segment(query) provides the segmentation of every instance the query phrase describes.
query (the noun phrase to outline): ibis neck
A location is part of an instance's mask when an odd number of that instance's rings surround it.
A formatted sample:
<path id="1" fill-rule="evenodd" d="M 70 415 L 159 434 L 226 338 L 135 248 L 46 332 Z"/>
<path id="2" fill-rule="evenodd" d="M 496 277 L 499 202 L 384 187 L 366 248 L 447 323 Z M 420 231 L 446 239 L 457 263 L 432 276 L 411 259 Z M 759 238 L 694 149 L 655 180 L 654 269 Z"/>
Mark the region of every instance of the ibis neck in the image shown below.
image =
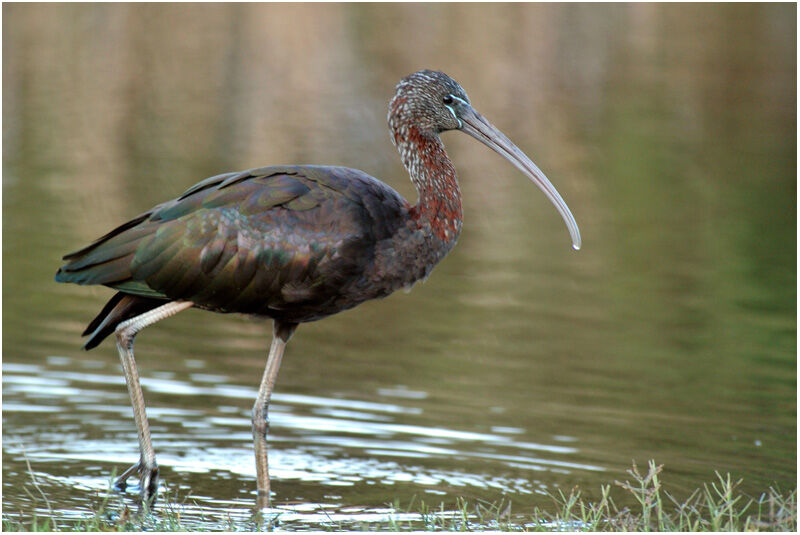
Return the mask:
<path id="1" fill-rule="evenodd" d="M 444 242 L 454 242 L 460 233 L 462 217 L 461 195 L 456 176 L 455 168 L 446 153 L 438 134 L 424 132 L 413 126 L 393 130 L 393 139 L 405 166 L 418 193 L 418 202 L 411 210 L 411 216 L 421 227 L 429 225 L 433 233 Z"/>

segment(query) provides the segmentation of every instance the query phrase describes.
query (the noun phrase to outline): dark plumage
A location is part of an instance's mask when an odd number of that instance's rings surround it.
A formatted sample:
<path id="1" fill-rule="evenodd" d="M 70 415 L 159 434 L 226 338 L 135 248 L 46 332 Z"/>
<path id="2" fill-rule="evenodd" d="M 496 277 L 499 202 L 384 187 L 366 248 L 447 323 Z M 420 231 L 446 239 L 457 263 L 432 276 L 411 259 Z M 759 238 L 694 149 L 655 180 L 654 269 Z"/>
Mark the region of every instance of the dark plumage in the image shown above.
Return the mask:
<path id="1" fill-rule="evenodd" d="M 87 247 L 64 257 L 68 262 L 56 273 L 56 281 L 106 285 L 119 291 L 86 331 L 92 334 L 85 346 L 89 350 L 112 332 L 116 324 L 169 301 L 186 300 L 205 310 L 251 314 L 293 323 L 313 321 L 377 297 L 382 297 L 424 275 L 426 267 L 418 264 L 419 256 L 407 245 L 415 242 L 412 233 L 421 231 L 405 226 L 410 206 L 396 191 L 358 170 L 339 167 L 296 166 L 261 168 L 209 178 L 186 191 L 179 198 L 157 206 L 114 230 Z M 380 268 L 402 259 L 408 268 L 390 275 Z"/>
<path id="2" fill-rule="evenodd" d="M 159 205 L 115 229 L 88 246 L 64 257 L 67 262 L 56 273 L 57 282 L 106 285 L 118 291 L 83 333 L 90 336 L 84 347 L 89 350 L 114 331 L 132 400 L 140 441 L 141 461 L 121 476 L 120 485 L 134 472 L 140 473 L 144 497 L 154 496 L 158 474 L 133 354 L 133 340 L 138 330 L 189 307 L 225 313 L 236 312 L 274 319 L 275 335 L 253 415 L 253 430 L 260 497 L 267 501 L 269 494 L 266 450 L 267 406 L 285 344 L 298 324 L 320 319 L 371 299 L 382 297 L 425 277 L 455 244 L 461 229 L 461 199 L 454 168 L 438 135 L 445 130 L 462 130 L 503 155 L 538 185 L 555 205 L 566 222 L 576 248 L 581 244 L 577 226 L 565 203 L 540 170 L 519 149 L 472 108 L 464 90 L 446 74 L 422 70 L 402 79 L 390 104 L 388 120 L 392 138 L 419 194 L 418 204 L 412 206 L 389 186 L 356 169 L 325 166 L 278 166 L 214 176 L 194 185 L 178 198 Z"/>

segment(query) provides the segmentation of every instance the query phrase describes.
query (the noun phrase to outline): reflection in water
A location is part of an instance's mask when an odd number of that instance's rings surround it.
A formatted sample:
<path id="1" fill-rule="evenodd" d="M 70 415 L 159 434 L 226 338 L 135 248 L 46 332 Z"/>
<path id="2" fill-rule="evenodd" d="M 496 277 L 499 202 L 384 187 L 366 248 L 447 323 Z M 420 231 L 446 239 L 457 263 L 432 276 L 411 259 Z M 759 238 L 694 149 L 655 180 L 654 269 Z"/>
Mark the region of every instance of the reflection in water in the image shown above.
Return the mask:
<path id="1" fill-rule="evenodd" d="M 78 335 L 108 297 L 108 291 L 53 284 L 59 256 L 207 176 L 230 170 L 293 162 L 354 166 L 382 179 L 408 197 L 413 192 L 386 131 L 386 104 L 399 77 L 423 67 L 442 68 L 469 89 L 472 102 L 538 163 L 568 200 L 584 234 L 584 248 L 576 254 L 565 245 L 562 224 L 540 193 L 490 151 L 454 134 L 442 137 L 458 168 L 466 218 L 459 244 L 423 286 L 300 329 L 283 362 L 271 415 L 275 501 L 288 528 L 318 527 L 321 516 L 376 518 L 419 497 L 453 511 L 456 497 L 494 502 L 507 497 L 520 514 L 551 502 L 541 493 L 580 485 L 586 497 L 621 476 L 632 460 L 664 463 L 668 489 L 678 496 L 713 478 L 714 471 L 729 472 L 754 496 L 773 483 L 788 489 L 796 484 L 796 12 L 794 4 L 464 5 L 83 5 L 10 4 L 3 7 L 3 515 L 48 514 L 25 461 L 61 519 L 81 518 L 104 497 L 112 470 L 126 467 L 138 456 L 131 411 L 113 343 L 84 354 Z M 165 487 L 189 498 L 185 516 L 208 528 L 248 514 L 254 486 L 249 415 L 268 344 L 268 325 L 189 310 L 137 339 L 137 354 Z"/>

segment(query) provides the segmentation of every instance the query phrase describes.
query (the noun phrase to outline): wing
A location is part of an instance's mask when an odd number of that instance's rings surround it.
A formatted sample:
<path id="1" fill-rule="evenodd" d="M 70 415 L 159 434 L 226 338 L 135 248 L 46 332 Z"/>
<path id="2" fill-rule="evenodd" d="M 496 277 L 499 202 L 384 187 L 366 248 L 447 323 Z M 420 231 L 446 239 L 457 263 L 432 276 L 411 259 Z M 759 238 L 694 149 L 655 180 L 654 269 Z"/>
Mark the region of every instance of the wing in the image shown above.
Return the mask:
<path id="1" fill-rule="evenodd" d="M 344 309 L 347 296 L 363 291 L 363 273 L 373 259 L 375 244 L 391 236 L 409 208 L 405 200 L 388 186 L 357 170 L 337 167 L 300 166 L 296 167 L 271 167 L 221 175 L 202 181 L 171 202 L 167 202 L 121 226 L 80 251 L 64 256 L 68 262 L 56 274 L 57 281 L 85 284 L 103 284 L 129 294 L 155 298 L 191 300 L 203 308 L 226 312 L 241 312 L 274 316 L 282 314 L 303 322 Z"/>

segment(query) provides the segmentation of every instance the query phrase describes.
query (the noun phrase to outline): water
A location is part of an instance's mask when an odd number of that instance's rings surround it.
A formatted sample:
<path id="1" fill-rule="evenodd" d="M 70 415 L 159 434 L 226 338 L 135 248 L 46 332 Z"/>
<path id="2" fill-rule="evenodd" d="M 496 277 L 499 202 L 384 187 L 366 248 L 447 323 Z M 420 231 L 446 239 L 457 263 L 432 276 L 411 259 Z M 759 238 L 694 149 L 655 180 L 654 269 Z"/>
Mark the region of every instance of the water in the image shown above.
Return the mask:
<path id="1" fill-rule="evenodd" d="M 410 198 L 414 194 L 385 131 L 385 106 L 399 77 L 422 67 L 441 68 L 460 81 L 479 110 L 534 159 L 559 189 L 581 226 L 584 246 L 575 253 L 560 217 L 536 188 L 507 163 L 466 136 L 449 132 L 443 138 L 459 170 L 466 217 L 458 246 L 423 285 L 300 329 L 288 346 L 271 408 L 270 458 L 275 502 L 287 529 L 318 528 L 328 522 L 385 522 L 392 505 L 423 501 L 453 511 L 457 497 L 495 502 L 506 498 L 521 517 L 550 502 L 545 493 L 580 486 L 590 498 L 635 462 L 663 462 L 668 489 L 681 497 L 721 471 L 743 479 L 743 490 L 755 496 L 771 485 L 794 489 L 796 478 L 796 8 L 792 5 L 427 5 L 223 6 L 147 5 L 5 5 L 3 36 L 3 516 L 23 520 L 53 511 L 61 522 L 86 516 L 105 495 L 111 473 L 126 469 L 138 456 L 135 430 L 116 351 L 110 341 L 89 353 L 81 351 L 79 334 L 112 291 L 55 284 L 51 279 L 63 255 L 208 175 L 280 162 L 352 165 L 381 178 Z M 269 324 L 191 310 L 153 327 L 137 339 L 137 355 L 164 487 L 188 501 L 183 518 L 209 528 L 249 515 L 256 487 L 248 418 L 269 345 Z"/>

